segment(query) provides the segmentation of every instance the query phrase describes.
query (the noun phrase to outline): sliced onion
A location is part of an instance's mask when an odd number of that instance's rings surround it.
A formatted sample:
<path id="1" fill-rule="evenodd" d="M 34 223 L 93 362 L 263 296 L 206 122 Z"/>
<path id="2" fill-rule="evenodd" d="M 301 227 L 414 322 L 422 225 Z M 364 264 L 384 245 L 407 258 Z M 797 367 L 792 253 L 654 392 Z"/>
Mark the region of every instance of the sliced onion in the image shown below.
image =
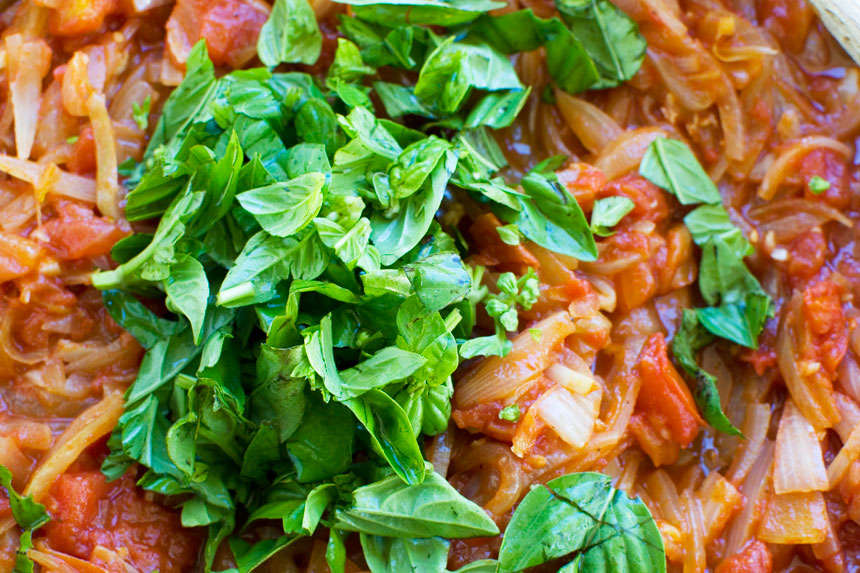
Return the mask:
<path id="1" fill-rule="evenodd" d="M 116 143 L 110 118 L 106 106 L 105 97 L 100 94 L 94 94 L 87 100 L 87 108 L 93 128 L 96 152 L 97 169 L 96 192 L 97 205 L 102 214 L 117 220 L 123 216 L 119 206 L 119 191 L 116 148 Z"/>
<path id="2" fill-rule="evenodd" d="M 691 111 L 702 111 L 714 104 L 714 95 L 707 90 L 698 89 L 691 84 L 686 76 L 672 60 L 670 56 L 663 54 L 656 50 L 648 49 L 648 56 L 663 80 L 666 87 L 677 99 L 683 107 Z"/>
<path id="3" fill-rule="evenodd" d="M 707 476 L 699 488 L 698 494 L 702 504 L 702 510 L 704 517 L 705 543 L 708 544 L 719 536 L 728 522 L 743 506 L 743 497 L 733 485 L 718 472 L 714 471 Z"/>
<path id="4" fill-rule="evenodd" d="M 466 472 L 481 466 L 491 467 L 495 470 L 497 485 L 492 497 L 488 500 L 481 500 L 482 505 L 488 510 L 499 516 L 507 513 L 522 496 L 529 483 L 528 479 L 519 462 L 508 447 L 498 442 L 478 442 L 470 445 L 465 452 L 453 459 L 451 467 L 451 474 Z"/>
<path id="5" fill-rule="evenodd" d="M 668 135 L 664 130 L 656 127 L 643 127 L 633 130 L 626 131 L 601 150 L 594 162 L 594 166 L 604 172 L 608 180 L 613 180 L 637 168 L 649 145 L 659 137 L 667 137 Z"/>
<path id="6" fill-rule="evenodd" d="M 564 441 L 577 450 L 583 448 L 591 437 L 599 411 L 602 392 L 599 386 L 587 395 L 571 392 L 561 386 L 556 386 L 542 396 L 532 407 L 537 409 L 537 415 Z"/>
<path id="7" fill-rule="evenodd" d="M 773 461 L 774 445 L 770 440 L 766 440 L 758 457 L 745 478 L 739 489 L 746 499 L 741 511 L 731 524 L 726 534 L 725 555 L 732 555 L 738 552 L 755 533 L 760 515 L 759 503 L 764 499 L 767 492 L 768 478 Z"/>
<path id="8" fill-rule="evenodd" d="M 539 342 L 527 331 L 521 332 L 513 341 L 513 348 L 506 357 L 493 357 L 486 360 L 465 376 L 456 387 L 454 395 L 454 403 L 458 409 L 462 409 L 504 398 L 514 394 L 516 390 L 542 373 L 553 361 L 557 349 L 564 339 L 576 329 L 568 312 L 562 311 L 539 322 L 534 327 L 543 333 Z"/>
<path id="9" fill-rule="evenodd" d="M 795 347 L 796 331 L 798 327 L 796 323 L 801 314 L 802 299 L 800 293 L 795 293 L 790 302 L 779 330 L 777 342 L 777 361 L 782 375 L 796 406 L 802 411 L 806 419 L 816 427 L 822 429 L 831 427 L 839 420 L 839 414 L 836 407 L 831 388 L 821 380 L 814 377 L 808 379 L 800 373 L 796 360 L 797 353 Z"/>
<path id="10" fill-rule="evenodd" d="M 93 180 L 57 169 L 57 177 L 48 177 L 50 184 L 50 193 L 90 203 L 96 203 L 96 184 Z M 42 186 L 42 181 L 49 169 L 50 164 L 44 165 L 31 161 L 18 159 L 7 155 L 0 154 L 0 171 L 29 183 L 38 188 Z"/>
<path id="11" fill-rule="evenodd" d="M 777 433 L 774 472 L 773 477 L 774 489 L 777 494 L 800 492 L 823 491 L 828 489 L 828 477 L 824 466 L 821 447 L 812 425 L 797 408 L 789 397 L 785 404 Z"/>
<path id="12" fill-rule="evenodd" d="M 556 88 L 554 92 L 558 108 L 567 123 L 586 148 L 593 153 L 598 153 L 622 134 L 623 130 L 612 117 L 608 115 L 598 107 L 584 100 L 573 96 Z"/>
<path id="13" fill-rule="evenodd" d="M 32 495 L 35 501 L 41 501 L 47 493 L 57 477 L 71 465 L 85 449 L 113 430 L 123 410 L 123 401 L 121 392 L 111 392 L 100 401 L 83 412 L 72 422 L 59 438 L 31 477 L 24 491 L 24 495 Z"/>
<path id="14" fill-rule="evenodd" d="M 830 489 L 836 488 L 848 472 L 851 466 L 860 456 L 860 425 L 855 425 L 851 431 L 848 437 L 844 442 L 842 447 L 827 469 L 827 477 Z M 857 408 L 856 403 L 853 408 Z"/>
<path id="15" fill-rule="evenodd" d="M 747 439 L 740 446 L 726 474 L 727 478 L 736 486 L 742 482 L 753 467 L 757 460 L 761 458 L 765 444 L 770 421 L 771 412 L 768 404 L 755 403 L 747 405 L 742 430 Z"/>
<path id="16" fill-rule="evenodd" d="M 9 87 L 15 125 L 15 137 L 17 157 L 22 160 L 30 157 L 36 133 L 42 92 L 42 81 L 50 70 L 51 48 L 41 39 L 26 40 L 22 34 L 13 34 L 6 37 L 6 43 L 9 83 Z"/>
<path id="17" fill-rule="evenodd" d="M 847 442 L 854 428 L 860 425 L 860 405 L 850 397 L 835 391 L 834 396 L 837 408 L 841 416 L 839 422 L 832 428 L 836 431 L 843 443 Z"/>
<path id="18" fill-rule="evenodd" d="M 665 470 L 661 469 L 656 469 L 645 481 L 645 486 L 648 492 L 658 507 L 664 518 L 674 526 L 680 528 L 685 522 L 684 510 L 681 505 L 680 499 L 676 488 L 675 483 Z"/>
<path id="19" fill-rule="evenodd" d="M 774 493 L 769 496 L 766 510 L 758 532 L 758 538 L 766 542 L 777 544 L 808 544 L 821 543 L 825 541 L 828 529 L 828 520 L 825 502 L 821 492 L 814 492 L 779 494 Z"/>
<path id="20" fill-rule="evenodd" d="M 707 568 L 705 548 L 704 516 L 700 500 L 689 490 L 685 490 L 681 495 L 681 503 L 685 511 L 684 542 L 685 552 L 683 566 L 684 573 L 703 573 Z"/>

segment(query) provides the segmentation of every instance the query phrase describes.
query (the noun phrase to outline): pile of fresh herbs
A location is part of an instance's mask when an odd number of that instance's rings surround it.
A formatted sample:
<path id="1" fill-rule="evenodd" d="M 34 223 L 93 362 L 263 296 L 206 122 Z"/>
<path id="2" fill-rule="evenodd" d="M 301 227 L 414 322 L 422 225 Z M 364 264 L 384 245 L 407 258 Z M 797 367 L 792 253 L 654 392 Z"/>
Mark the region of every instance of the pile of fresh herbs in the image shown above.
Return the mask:
<path id="1" fill-rule="evenodd" d="M 267 67 L 237 71 L 218 77 L 202 42 L 189 55 L 186 78 L 167 100 L 142 163 L 124 166 L 129 192 L 125 213 L 130 222 L 159 219 L 155 233 L 138 233 L 119 242 L 112 251 L 117 269 L 93 275 L 111 315 L 147 349 L 138 377 L 126 394 L 126 410 L 110 440 L 103 472 L 115 479 L 137 462 L 146 469 L 138 484 L 148 490 L 182 498 L 182 524 L 209 528 L 202 561 L 210 571 L 217 546 L 227 540 L 241 572 L 250 571 L 282 548 L 324 526 L 330 530 L 326 557 L 333 572 L 344 571 L 346 535 L 357 532 L 372 571 L 445 571 L 450 538 L 497 535 L 499 530 L 482 509 L 462 496 L 424 460 L 422 435 L 435 435 L 448 427 L 453 374 L 462 356 L 503 355 L 510 349 L 505 332 L 517 329 L 516 310 L 535 302 L 536 278 L 501 275 L 496 296 L 480 284 L 483 269 L 462 264 L 467 245 L 455 231 L 441 228 L 435 215 L 453 189 L 489 206 L 506 224 L 508 242 L 522 236 L 553 251 L 591 261 L 597 256 L 593 232 L 605 235 L 631 205 L 606 204 L 592 225 L 549 169 L 534 169 L 514 189 L 497 174 L 506 163 L 489 130 L 510 125 L 529 96 L 506 55 L 543 47 L 553 82 L 570 92 L 614 86 L 633 76 L 647 48 L 634 23 L 607 0 L 557 0 L 559 18 L 539 19 L 529 9 L 492 17 L 487 12 L 503 5 L 489 0 L 352 1 L 352 16 L 341 16 L 337 52 L 325 78 L 274 70 L 281 63 L 315 63 L 323 41 L 307 0 L 277 0 L 259 39 L 258 55 Z M 469 565 L 468 571 L 515 571 L 568 555 L 570 571 L 625 562 L 629 571 L 665 571 L 660 534 L 643 504 L 615 491 L 604 476 L 577 473 L 536 488 L 525 497 L 507 530 L 499 560 Z M 498 324 L 495 335 L 470 340 L 477 304 L 485 304 Z M 253 537 L 258 520 L 281 520 L 284 534 L 271 540 Z M 396 69 L 413 81 L 402 84 L 383 81 L 380 68 Z M 163 300 L 172 318 L 156 316 L 140 299 Z M 721 234 L 712 257 L 724 257 L 722 245 L 737 245 L 736 237 Z M 717 286 L 714 291 L 724 310 L 735 290 Z M 23 516 L 28 532 L 40 523 Z M 407 115 L 414 129 L 394 120 Z"/>

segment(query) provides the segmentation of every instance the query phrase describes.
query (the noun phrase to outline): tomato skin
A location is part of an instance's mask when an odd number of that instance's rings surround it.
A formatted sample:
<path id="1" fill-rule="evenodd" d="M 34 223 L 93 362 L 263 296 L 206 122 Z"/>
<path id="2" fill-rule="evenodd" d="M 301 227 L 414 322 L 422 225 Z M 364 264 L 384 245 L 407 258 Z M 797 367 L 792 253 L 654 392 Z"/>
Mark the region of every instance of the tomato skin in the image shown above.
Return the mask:
<path id="1" fill-rule="evenodd" d="M 738 553 L 731 556 L 726 559 L 715 569 L 715 573 L 772 573 L 772 557 L 770 552 L 765 544 L 758 540 L 753 540 L 745 545 L 743 549 Z"/>
<path id="2" fill-rule="evenodd" d="M 833 150 L 825 149 L 816 149 L 805 156 L 799 163 L 798 170 L 800 178 L 804 185 L 804 195 L 806 199 L 825 202 L 831 206 L 840 210 L 849 207 L 851 195 L 847 165 L 847 160 Z M 817 175 L 830 183 L 830 188 L 817 195 L 810 190 L 810 180 Z"/>
<path id="3" fill-rule="evenodd" d="M 97 168 L 96 161 L 94 135 L 92 128 L 89 125 L 82 129 L 74 145 L 73 152 L 67 164 L 70 171 L 80 174 L 91 174 L 95 173 Z"/>
<path id="4" fill-rule="evenodd" d="M 42 528 L 50 547 L 82 559 L 90 559 L 93 549 L 100 545 L 112 550 L 128 550 L 128 560 L 139 569 L 148 571 L 157 569 L 163 573 L 178 573 L 190 570 L 196 559 L 199 536 L 198 531 L 182 529 L 178 513 L 163 507 L 147 498 L 147 494 L 136 487 L 134 478 L 130 472 L 110 484 L 98 469 L 65 472 L 55 482 L 45 503 L 52 520 Z"/>
<path id="5" fill-rule="evenodd" d="M 76 36 L 95 32 L 101 28 L 107 16 L 117 11 L 119 7 L 119 0 L 68 0 L 61 3 L 60 7 L 53 12 L 50 25 L 52 34 L 63 36 Z"/>
<path id="6" fill-rule="evenodd" d="M 807 279 L 816 275 L 824 264 L 827 251 L 827 244 L 822 232 L 807 231 L 793 239 L 789 247 L 791 254 L 788 271 L 792 278 Z"/>
<path id="7" fill-rule="evenodd" d="M 174 61 L 178 65 L 183 64 L 191 47 L 201 39 L 205 39 L 211 60 L 217 65 L 225 65 L 235 68 L 240 67 L 254 57 L 256 43 L 261 29 L 268 17 L 270 8 L 266 3 L 259 0 L 178 0 L 167 23 L 167 46 Z"/>
<path id="8" fill-rule="evenodd" d="M 603 198 L 615 196 L 626 197 L 633 201 L 635 206 L 625 218 L 625 220 L 647 220 L 657 223 L 667 218 L 669 214 L 669 209 L 664 192 L 647 180 L 636 174 L 628 174 L 611 181 L 603 187 L 598 194 L 599 198 Z"/>
<path id="9" fill-rule="evenodd" d="M 62 201 L 57 204 L 58 217 L 49 220 L 43 227 L 52 241 L 52 246 L 57 250 L 58 256 L 61 260 L 69 260 L 106 255 L 117 241 L 129 233 L 116 223 L 104 217 L 97 216 L 92 209 L 70 201 Z"/>
<path id="10" fill-rule="evenodd" d="M 638 372 L 642 382 L 636 405 L 637 412 L 641 412 L 652 425 L 662 425 L 670 431 L 672 441 L 684 447 L 688 446 L 697 435 L 700 426 L 704 424 L 698 413 L 692 396 L 687 386 L 668 358 L 666 342 L 663 333 L 654 333 L 649 337 L 640 354 Z"/>
<path id="11" fill-rule="evenodd" d="M 840 288 L 830 280 L 822 280 L 804 289 L 803 294 L 803 312 L 805 320 L 805 324 L 811 335 L 808 348 L 804 349 L 805 358 L 815 359 L 820 362 L 822 367 L 832 376 L 847 351 L 848 335 L 847 325 L 843 314 Z"/>

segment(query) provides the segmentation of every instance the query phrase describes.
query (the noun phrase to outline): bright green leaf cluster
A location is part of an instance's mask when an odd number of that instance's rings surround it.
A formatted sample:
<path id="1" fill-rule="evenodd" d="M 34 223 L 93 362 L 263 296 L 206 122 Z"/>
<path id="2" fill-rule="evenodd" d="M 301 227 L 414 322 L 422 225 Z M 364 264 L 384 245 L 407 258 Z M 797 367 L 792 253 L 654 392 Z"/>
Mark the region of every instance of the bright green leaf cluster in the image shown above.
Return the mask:
<path id="1" fill-rule="evenodd" d="M 539 295 L 539 283 L 535 271 L 531 268 L 519 279 L 511 272 L 501 274 L 497 281 L 498 294 L 491 294 L 483 298 L 484 306 L 487 313 L 494 320 L 495 328 L 495 334 L 484 337 L 473 338 L 464 342 L 460 348 L 460 355 L 464 358 L 470 358 L 481 355 L 506 356 L 513 346 L 506 336 L 506 332 L 515 332 L 518 328 L 518 308 L 528 311 L 536 301 Z"/>

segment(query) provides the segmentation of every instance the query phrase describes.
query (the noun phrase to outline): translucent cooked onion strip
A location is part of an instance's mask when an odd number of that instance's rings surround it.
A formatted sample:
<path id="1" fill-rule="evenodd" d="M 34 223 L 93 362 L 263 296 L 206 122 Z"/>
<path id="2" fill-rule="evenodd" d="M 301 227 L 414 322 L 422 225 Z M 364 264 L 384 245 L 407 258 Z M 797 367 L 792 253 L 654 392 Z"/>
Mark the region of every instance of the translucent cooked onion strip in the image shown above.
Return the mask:
<path id="1" fill-rule="evenodd" d="M 50 69 L 51 57 L 51 50 L 47 43 L 39 39 L 25 39 L 24 34 L 11 34 L 5 38 L 7 56 L 10 99 L 12 104 L 15 127 L 15 139 L 17 158 L 28 159 L 31 154 L 36 135 L 42 92 L 42 82 Z"/>
<path id="2" fill-rule="evenodd" d="M 684 540 L 685 552 L 683 564 L 683 573 L 704 573 L 707 565 L 706 560 L 705 545 L 704 516 L 699 499 L 689 490 L 685 490 L 681 495 L 681 504 L 684 509 Z"/>
<path id="3" fill-rule="evenodd" d="M 96 152 L 97 171 L 96 176 L 96 204 L 103 215 L 119 220 L 123 215 L 119 206 L 119 191 L 115 137 L 107 109 L 104 94 L 92 94 L 87 102 L 87 108 L 93 128 Z"/>
<path id="4" fill-rule="evenodd" d="M 831 150 L 846 158 L 852 157 L 851 147 L 833 138 L 822 136 L 805 137 L 791 145 L 780 153 L 776 160 L 771 164 L 766 173 L 758 192 L 759 197 L 766 200 L 772 199 L 776 194 L 781 184 L 791 175 L 796 162 L 814 150 L 822 148 Z"/>
<path id="5" fill-rule="evenodd" d="M 724 528 L 731 519 L 743 506 L 743 497 L 735 487 L 718 472 L 714 471 L 707 476 L 697 491 L 701 502 L 704 519 L 705 537 L 706 546 L 723 533 Z"/>
<path id="6" fill-rule="evenodd" d="M 828 527 L 828 520 L 826 506 L 822 493 L 816 491 L 803 493 L 773 494 L 769 496 L 766 510 L 758 532 L 759 539 L 766 542 L 778 544 L 811 544 L 823 542 L 826 538 Z"/>
<path id="7" fill-rule="evenodd" d="M 737 486 L 742 482 L 761 455 L 764 447 L 770 422 L 771 413 L 769 404 L 754 403 L 747 406 L 741 432 L 748 438 L 739 447 L 739 451 L 735 456 L 726 474 L 730 482 Z"/>
<path id="8" fill-rule="evenodd" d="M 607 114 L 598 107 L 584 100 L 573 96 L 557 88 L 554 92 L 558 108 L 567 123 L 586 148 L 593 153 L 598 153 L 622 134 L 623 130 L 612 117 Z"/>
<path id="9" fill-rule="evenodd" d="M 49 193 L 91 203 L 96 203 L 96 185 L 93 180 L 56 169 L 56 178 L 50 176 L 50 164 L 44 165 L 31 161 L 18 159 L 7 155 L 0 154 L 0 171 L 18 179 L 25 181 L 38 188 L 43 187 L 43 178 L 47 176 L 50 182 Z"/>
<path id="10" fill-rule="evenodd" d="M 594 166 L 603 171 L 609 181 L 636 169 L 649 146 L 654 140 L 660 137 L 667 137 L 668 135 L 663 129 L 656 127 L 643 127 L 638 129 L 626 131 L 609 144 L 603 148 L 594 160 Z"/>
<path id="11" fill-rule="evenodd" d="M 559 437 L 575 449 L 582 449 L 591 437 L 600 406 L 601 391 L 599 386 L 593 391 L 587 395 L 571 392 L 563 386 L 557 386 L 543 395 L 532 407 L 537 410 L 537 414 Z"/>
<path id="12" fill-rule="evenodd" d="M 835 489 L 844 478 L 848 472 L 853 462 L 860 458 L 860 425 L 855 425 L 853 429 L 836 456 L 827 469 L 827 477 L 830 489 Z"/>
<path id="13" fill-rule="evenodd" d="M 71 465 L 85 449 L 107 434 L 111 432 L 122 414 L 123 400 L 120 392 L 111 392 L 100 401 L 83 412 L 74 420 L 57 440 L 54 446 L 34 472 L 24 490 L 24 495 L 32 495 L 36 501 L 42 500 L 56 479 L 61 474 Z"/>
<path id="14" fill-rule="evenodd" d="M 794 404 L 793 400 L 787 399 L 779 424 L 776 440 L 775 462 L 773 478 L 774 488 L 777 494 L 816 491 L 828 490 L 828 476 L 824 466 L 821 447 L 815 433 L 815 429 Z"/>
<path id="15" fill-rule="evenodd" d="M 565 338 L 576 329 L 568 312 L 561 311 L 535 324 L 533 328 L 542 332 L 541 340 L 536 340 L 527 329 L 514 338 L 511 352 L 505 357 L 493 357 L 483 362 L 459 382 L 454 392 L 454 404 L 461 409 L 505 398 L 514 394 L 516 390 L 542 373 L 552 362 L 555 356 L 555 351 Z"/>
<path id="16" fill-rule="evenodd" d="M 731 523 L 725 536 L 726 542 L 726 555 L 737 553 L 752 537 L 761 517 L 761 503 L 765 498 L 773 459 L 774 445 L 770 440 L 766 440 L 761 449 L 760 455 L 756 459 L 739 489 L 745 500 L 741 511 Z"/>

